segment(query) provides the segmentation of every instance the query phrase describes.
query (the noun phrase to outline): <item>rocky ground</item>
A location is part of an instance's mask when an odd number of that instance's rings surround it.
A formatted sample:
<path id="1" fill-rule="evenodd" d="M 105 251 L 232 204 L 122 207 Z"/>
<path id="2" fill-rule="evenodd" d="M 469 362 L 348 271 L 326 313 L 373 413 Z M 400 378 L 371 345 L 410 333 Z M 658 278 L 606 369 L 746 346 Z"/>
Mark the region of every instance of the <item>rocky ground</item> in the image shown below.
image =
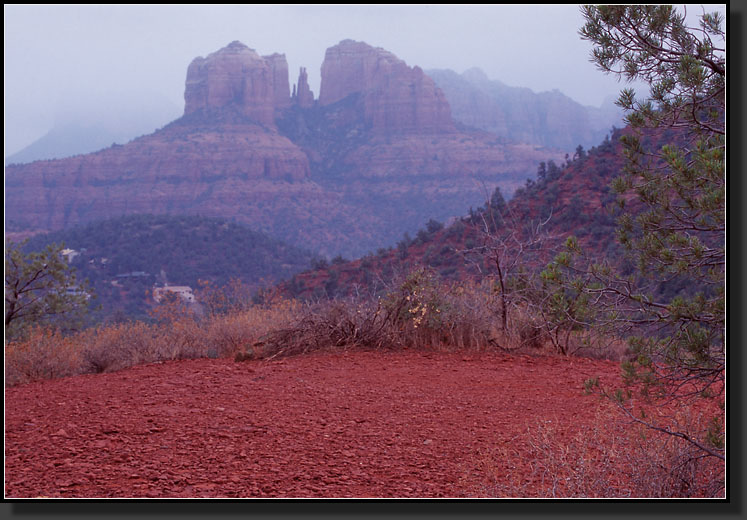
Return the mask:
<path id="1" fill-rule="evenodd" d="M 573 436 L 599 419 L 600 399 L 583 392 L 583 381 L 598 376 L 611 384 L 618 379 L 619 363 L 575 358 L 512 356 L 498 353 L 350 352 L 318 353 L 281 360 L 244 362 L 222 359 L 185 360 L 140 366 L 114 373 L 91 375 L 34 383 L 6 389 L 5 412 L 5 497 L 458 497 L 485 496 L 485 455 L 503 446 L 522 450 L 522 437 L 537 424 L 553 424 L 557 436 Z M 527 482 L 537 478 L 526 461 Z"/>

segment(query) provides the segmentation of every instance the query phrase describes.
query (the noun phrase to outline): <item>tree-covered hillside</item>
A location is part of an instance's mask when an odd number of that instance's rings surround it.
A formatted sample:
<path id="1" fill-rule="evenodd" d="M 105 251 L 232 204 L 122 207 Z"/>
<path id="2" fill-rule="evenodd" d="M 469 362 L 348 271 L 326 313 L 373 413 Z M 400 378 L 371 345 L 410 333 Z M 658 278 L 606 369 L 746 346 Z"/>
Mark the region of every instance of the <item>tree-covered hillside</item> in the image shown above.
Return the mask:
<path id="1" fill-rule="evenodd" d="M 484 242 L 484 224 L 493 214 L 501 213 L 499 228 L 505 233 L 533 224 L 543 223 L 545 255 L 534 267 L 544 267 L 544 261 L 552 258 L 552 247 L 559 247 L 569 235 L 576 236 L 581 244 L 600 257 L 621 257 L 621 249 L 615 238 L 617 203 L 611 184 L 622 172 L 624 161 L 619 140 L 626 130 L 615 129 L 599 145 L 587 151 L 579 145 L 572 157 L 568 156 L 562 165 L 549 160 L 538 165 L 535 179 L 529 180 L 507 202 L 500 191 L 493 193 L 483 206 L 466 210 L 465 215 L 446 224 L 431 221 L 413 236 L 407 234 L 392 248 L 379 250 L 352 262 L 337 262 L 297 275 L 285 286 L 291 295 L 319 297 L 350 294 L 363 289 L 381 288 L 398 275 L 418 266 L 428 266 L 446 280 L 478 276 L 480 271 L 489 272 L 491 266 L 479 265 L 462 254 L 466 250 L 473 250 Z"/>
<path id="2" fill-rule="evenodd" d="M 88 225 L 32 237 L 25 246 L 26 251 L 42 250 L 49 243 L 63 244 L 73 252 L 68 257 L 72 266 L 76 268 L 79 279 L 88 279 L 103 307 L 97 316 L 104 319 L 116 310 L 130 317 L 142 317 L 146 310 L 146 294 L 157 284 L 184 285 L 196 288 L 200 279 L 221 286 L 233 279 L 239 279 L 251 289 L 283 280 L 308 267 L 313 257 L 312 253 L 285 244 L 264 234 L 223 219 L 188 216 L 172 216 L 134 215 L 93 223 Z"/>

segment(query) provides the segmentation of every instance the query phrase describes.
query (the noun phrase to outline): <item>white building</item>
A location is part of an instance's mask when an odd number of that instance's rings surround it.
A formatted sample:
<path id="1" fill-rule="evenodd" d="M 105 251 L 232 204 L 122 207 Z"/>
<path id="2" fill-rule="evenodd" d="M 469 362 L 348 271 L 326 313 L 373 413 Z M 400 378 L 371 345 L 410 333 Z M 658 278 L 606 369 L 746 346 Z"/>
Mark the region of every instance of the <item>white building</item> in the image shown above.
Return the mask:
<path id="1" fill-rule="evenodd" d="M 194 303 L 195 299 L 191 287 L 187 286 L 166 286 L 164 287 L 155 287 L 153 290 L 153 297 L 156 302 L 160 303 L 164 296 L 167 292 L 174 293 L 184 301 L 188 303 Z"/>
<path id="2" fill-rule="evenodd" d="M 72 249 L 66 249 L 63 249 L 60 253 L 65 259 L 69 264 L 75 257 L 80 255 L 80 252 L 76 251 Z"/>

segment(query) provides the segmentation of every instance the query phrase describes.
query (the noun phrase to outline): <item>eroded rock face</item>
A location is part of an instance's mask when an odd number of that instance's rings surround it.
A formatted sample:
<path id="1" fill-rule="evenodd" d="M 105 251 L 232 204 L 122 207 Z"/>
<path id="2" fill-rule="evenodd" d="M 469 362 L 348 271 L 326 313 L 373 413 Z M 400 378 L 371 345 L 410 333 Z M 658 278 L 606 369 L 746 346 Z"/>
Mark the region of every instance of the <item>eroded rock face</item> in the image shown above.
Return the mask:
<path id="1" fill-rule="evenodd" d="M 284 54 L 274 53 L 274 54 L 262 57 L 269 63 L 272 72 L 273 84 L 273 97 L 274 107 L 276 111 L 289 107 L 291 103 L 288 64 Z"/>
<path id="2" fill-rule="evenodd" d="M 100 219 L 135 213 L 195 214 L 231 218 L 279 238 L 328 255 L 356 256 L 397 241 L 404 232 L 415 233 L 428 219 L 446 220 L 482 203 L 498 184 L 508 194 L 533 173 L 539 161 L 561 158 L 539 147 L 509 144 L 486 132 L 456 130 L 442 91 L 417 67 L 410 67 L 389 52 L 349 39 L 328 50 L 324 64 L 320 100 L 316 103 L 302 67 L 293 97 L 289 93 L 287 61 L 281 53 L 263 57 L 237 41 L 205 58 L 196 58 L 188 68 L 185 92 L 185 115 L 162 129 L 124 145 L 65 159 L 6 167 L 6 227 L 11 222 L 19 231 L 58 229 Z"/>
<path id="3" fill-rule="evenodd" d="M 240 42 L 236 41 L 209 55 L 205 58 L 199 57 L 194 59 L 188 68 L 185 90 L 185 116 L 200 110 L 218 108 L 233 105 L 244 115 L 264 125 L 274 128 L 275 110 L 289 106 L 290 98 L 287 63 L 284 56 L 279 54 L 263 57 Z"/>
<path id="4" fill-rule="evenodd" d="M 297 84 L 297 88 L 294 92 L 293 100 L 295 104 L 302 108 L 310 108 L 314 103 L 314 96 L 308 84 L 308 75 L 305 67 L 301 67 Z"/>
<path id="5" fill-rule="evenodd" d="M 443 94 L 429 77 L 418 67 L 411 67 L 391 53 L 380 48 L 375 48 L 365 43 L 351 40 L 345 40 L 328 49 L 321 70 L 322 78 L 319 102 L 323 106 L 330 105 L 344 99 L 352 94 L 362 94 L 366 122 L 374 132 L 381 134 L 394 133 L 446 133 L 455 131 L 449 106 Z"/>
<path id="6" fill-rule="evenodd" d="M 307 156 L 286 138 L 254 124 L 210 124 L 201 119 L 197 121 L 179 121 L 153 134 L 135 140 L 125 145 L 111 147 L 97 152 L 54 161 L 43 161 L 7 167 L 6 186 L 14 194 L 6 208 L 9 213 L 37 227 L 52 229 L 62 228 L 96 219 L 131 213 L 161 213 L 165 210 L 190 213 L 199 208 L 206 214 L 235 214 L 242 212 L 238 194 L 243 194 L 251 200 L 252 192 L 261 186 L 264 192 L 269 185 L 283 185 L 310 182 Z"/>

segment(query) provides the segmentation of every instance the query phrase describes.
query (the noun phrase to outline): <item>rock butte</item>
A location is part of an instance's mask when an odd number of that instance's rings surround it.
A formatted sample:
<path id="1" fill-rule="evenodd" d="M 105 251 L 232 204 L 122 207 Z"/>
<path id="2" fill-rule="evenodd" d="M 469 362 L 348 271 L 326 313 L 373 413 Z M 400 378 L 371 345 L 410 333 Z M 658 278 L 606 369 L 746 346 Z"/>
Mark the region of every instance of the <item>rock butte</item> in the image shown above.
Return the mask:
<path id="1" fill-rule="evenodd" d="M 185 89 L 185 116 L 200 110 L 235 105 L 237 110 L 251 119 L 271 127 L 275 125 L 275 111 L 290 106 L 290 93 L 288 79 L 288 66 L 284 55 L 278 53 L 263 57 L 237 40 L 222 49 L 207 56 L 195 58 L 188 67 Z"/>
<path id="2" fill-rule="evenodd" d="M 187 69 L 184 116 L 152 134 L 90 154 L 6 167 L 6 225 L 16 230 L 52 230 L 116 216 L 135 213 L 197 214 L 230 218 L 293 243 L 328 254 L 360 255 L 377 248 L 393 244 L 405 232 L 413 233 L 430 218 L 443 220 L 484 202 L 485 194 L 500 184 L 508 194 L 532 174 L 541 160 L 561 159 L 561 152 L 541 149 L 532 145 L 508 144 L 487 132 L 456 129 L 444 94 L 419 67 L 410 67 L 390 52 L 348 39 L 327 50 L 322 68 L 321 93 L 317 101 L 308 86 L 306 70 L 302 67 L 291 95 L 286 57 L 281 54 L 263 56 L 238 41 L 204 57 L 195 58 Z"/>
<path id="3" fill-rule="evenodd" d="M 355 93 L 362 93 L 364 101 L 364 117 L 375 132 L 387 134 L 393 132 L 426 133 L 456 132 L 449 106 L 442 92 L 428 76 L 418 67 L 411 68 L 391 53 L 379 48 L 374 48 L 362 42 L 346 40 L 327 50 L 322 67 L 322 79 L 319 103 L 324 106 L 337 102 Z"/>

